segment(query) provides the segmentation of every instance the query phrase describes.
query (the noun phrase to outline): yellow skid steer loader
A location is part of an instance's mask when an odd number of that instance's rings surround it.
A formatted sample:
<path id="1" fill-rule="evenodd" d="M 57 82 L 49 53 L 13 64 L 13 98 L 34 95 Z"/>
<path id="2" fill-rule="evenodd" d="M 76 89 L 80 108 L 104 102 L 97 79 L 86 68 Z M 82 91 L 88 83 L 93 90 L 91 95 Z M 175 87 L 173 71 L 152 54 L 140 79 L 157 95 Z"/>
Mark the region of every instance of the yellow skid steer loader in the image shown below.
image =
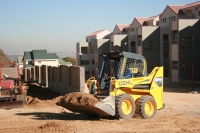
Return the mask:
<path id="1" fill-rule="evenodd" d="M 78 112 L 86 114 L 98 115 L 103 116 L 114 116 L 119 119 L 125 119 L 133 117 L 136 114 L 140 114 L 144 118 L 151 118 L 155 115 L 157 110 L 164 108 L 163 97 L 163 67 L 155 67 L 151 73 L 147 74 L 147 63 L 144 57 L 140 55 L 132 53 L 126 52 L 113 52 L 109 53 L 103 53 L 102 56 L 103 58 L 102 67 L 98 78 L 96 79 L 92 77 L 88 79 L 87 84 L 90 90 L 90 94 L 92 94 L 100 101 L 93 106 L 91 105 L 84 105 L 70 106 L 66 108 L 74 112 Z"/>

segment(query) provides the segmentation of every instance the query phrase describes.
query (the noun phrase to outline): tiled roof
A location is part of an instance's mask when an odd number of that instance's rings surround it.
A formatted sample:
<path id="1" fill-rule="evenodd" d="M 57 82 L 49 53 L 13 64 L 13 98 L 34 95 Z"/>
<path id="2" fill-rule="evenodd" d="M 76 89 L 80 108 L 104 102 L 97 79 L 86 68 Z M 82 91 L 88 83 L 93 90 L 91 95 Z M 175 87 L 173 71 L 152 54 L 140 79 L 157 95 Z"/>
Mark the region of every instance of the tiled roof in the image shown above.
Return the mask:
<path id="1" fill-rule="evenodd" d="M 25 51 L 24 54 L 24 60 L 31 60 L 32 58 L 32 53 L 29 51 Z"/>
<path id="2" fill-rule="evenodd" d="M 189 7 L 196 6 L 200 5 L 200 1 L 196 1 L 198 2 L 189 3 L 191 4 L 186 4 L 182 9 L 188 8 Z"/>
<path id="3" fill-rule="evenodd" d="M 124 28 L 126 28 L 126 29 L 130 27 L 130 24 L 117 24 L 116 26 L 118 27 L 121 32 Z"/>
<path id="4" fill-rule="evenodd" d="M 140 25 L 144 25 L 142 24 L 149 19 L 148 17 L 144 18 L 146 17 L 141 18 L 143 17 L 136 17 L 135 19 L 137 20 Z"/>
<path id="5" fill-rule="evenodd" d="M 35 59 L 33 60 L 37 59 L 35 60 L 39 59 L 43 60 L 48 59 L 59 59 L 59 57 L 55 54 L 57 53 L 47 53 L 47 51 L 45 50 L 31 50 L 33 51 L 25 52 L 24 53 L 24 59 L 26 60 L 30 60 Z"/>
<path id="6" fill-rule="evenodd" d="M 87 37 L 96 35 L 104 31 L 107 31 L 112 32 L 106 29 L 105 29 L 103 30 L 96 31 L 86 36 Z"/>
<path id="7" fill-rule="evenodd" d="M 200 1 L 196 1 L 198 2 L 189 3 L 191 4 L 181 5 L 167 5 L 166 9 L 168 7 L 177 14 L 179 14 L 180 11 L 181 13 L 181 9 L 185 9 L 191 7 L 200 5 Z M 183 12 L 182 13 L 183 15 Z"/>
<path id="8" fill-rule="evenodd" d="M 169 8 L 177 14 L 178 14 L 179 10 L 183 8 L 185 6 L 183 5 L 168 5 Z"/>

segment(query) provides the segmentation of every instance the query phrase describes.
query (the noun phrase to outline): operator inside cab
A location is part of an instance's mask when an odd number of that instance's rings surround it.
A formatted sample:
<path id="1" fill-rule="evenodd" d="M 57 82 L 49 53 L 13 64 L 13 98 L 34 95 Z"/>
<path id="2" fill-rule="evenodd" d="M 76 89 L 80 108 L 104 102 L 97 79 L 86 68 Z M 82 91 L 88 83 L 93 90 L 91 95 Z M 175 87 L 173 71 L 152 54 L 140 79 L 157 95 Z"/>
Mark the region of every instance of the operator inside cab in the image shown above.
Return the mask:
<path id="1" fill-rule="evenodd" d="M 3 73 L 3 77 L 4 79 L 8 78 L 8 75 L 4 74 Z"/>

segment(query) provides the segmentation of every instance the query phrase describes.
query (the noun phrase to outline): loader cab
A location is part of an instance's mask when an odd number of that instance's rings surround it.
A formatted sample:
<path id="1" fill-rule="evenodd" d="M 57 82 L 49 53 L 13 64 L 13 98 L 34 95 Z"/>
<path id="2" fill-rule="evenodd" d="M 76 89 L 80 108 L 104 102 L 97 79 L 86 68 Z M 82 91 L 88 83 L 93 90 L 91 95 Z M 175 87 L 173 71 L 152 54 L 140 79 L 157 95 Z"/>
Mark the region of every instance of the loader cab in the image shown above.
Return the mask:
<path id="1" fill-rule="evenodd" d="M 98 78 L 99 84 L 98 89 L 100 90 L 104 90 L 108 93 L 106 94 L 109 95 L 111 83 L 111 80 L 125 79 L 128 78 L 136 78 L 140 77 L 147 76 L 146 61 L 144 57 L 143 56 L 132 53 L 124 52 L 112 52 L 110 53 L 104 53 L 102 54 L 103 60 L 101 70 Z"/>

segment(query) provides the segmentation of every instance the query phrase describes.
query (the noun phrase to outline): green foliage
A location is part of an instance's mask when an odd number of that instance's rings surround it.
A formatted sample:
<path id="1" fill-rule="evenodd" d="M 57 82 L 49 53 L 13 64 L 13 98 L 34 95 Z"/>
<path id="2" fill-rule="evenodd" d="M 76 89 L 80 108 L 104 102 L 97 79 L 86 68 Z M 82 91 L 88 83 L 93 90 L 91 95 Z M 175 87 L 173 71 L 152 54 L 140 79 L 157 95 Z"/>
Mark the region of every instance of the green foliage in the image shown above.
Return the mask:
<path id="1" fill-rule="evenodd" d="M 69 57 L 66 57 L 62 59 L 65 60 L 67 62 L 71 62 L 73 66 L 74 65 L 75 65 L 77 60 L 76 59 L 76 58 Z"/>

